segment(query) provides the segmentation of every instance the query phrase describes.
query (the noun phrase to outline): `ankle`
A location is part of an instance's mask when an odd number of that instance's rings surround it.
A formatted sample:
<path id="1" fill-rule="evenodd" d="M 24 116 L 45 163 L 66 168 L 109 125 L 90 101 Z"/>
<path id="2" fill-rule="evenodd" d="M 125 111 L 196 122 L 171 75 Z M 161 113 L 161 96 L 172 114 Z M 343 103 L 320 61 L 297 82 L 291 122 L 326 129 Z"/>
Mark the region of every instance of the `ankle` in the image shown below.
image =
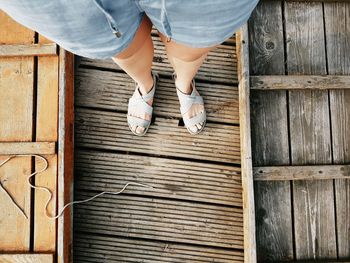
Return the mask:
<path id="1" fill-rule="evenodd" d="M 142 95 L 145 95 L 149 93 L 152 89 L 154 85 L 154 80 L 152 75 L 150 75 L 150 77 L 146 79 L 146 80 L 141 83 L 137 83 L 137 87 L 138 86 L 140 91 Z"/>
<path id="2" fill-rule="evenodd" d="M 188 82 L 189 81 L 179 81 L 177 78 L 175 81 L 175 85 L 177 89 L 181 91 L 183 93 L 188 95 L 192 93 L 193 88 L 192 85 L 192 81 Z"/>

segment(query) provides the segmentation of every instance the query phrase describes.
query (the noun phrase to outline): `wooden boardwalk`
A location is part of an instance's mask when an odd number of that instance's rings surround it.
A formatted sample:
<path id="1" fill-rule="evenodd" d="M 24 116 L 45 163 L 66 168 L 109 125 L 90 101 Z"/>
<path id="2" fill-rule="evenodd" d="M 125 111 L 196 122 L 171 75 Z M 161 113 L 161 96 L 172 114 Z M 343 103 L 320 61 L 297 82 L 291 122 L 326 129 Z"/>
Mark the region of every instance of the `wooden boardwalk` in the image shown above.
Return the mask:
<path id="1" fill-rule="evenodd" d="M 305 174 L 306 168 L 299 167 L 283 179 L 294 179 L 294 175 L 325 180 L 259 181 L 255 182 L 257 241 L 258 262 L 276 262 L 289 260 L 318 259 L 350 259 L 350 179 L 331 179 L 342 175 L 341 170 L 323 175 L 325 165 L 346 164 L 350 163 L 350 95 L 349 84 L 339 87 L 335 90 L 327 90 L 327 84 L 314 85 L 313 78 L 306 75 L 323 75 L 324 80 L 331 77 L 326 75 L 350 75 L 350 2 L 295 2 L 265 1 L 260 3 L 249 21 L 250 41 L 250 55 L 251 75 L 289 75 L 289 80 L 293 80 L 293 75 L 305 75 L 303 90 L 289 90 L 287 78 L 283 78 L 284 90 L 278 90 L 277 85 L 266 86 L 268 90 L 263 91 L 258 85 L 252 86 L 251 99 L 252 141 L 253 163 L 256 167 L 267 166 L 283 166 L 312 165 L 312 171 Z M 335 87 L 333 82 L 329 88 Z"/>
<path id="2" fill-rule="evenodd" d="M 234 37 L 211 52 L 196 77 L 198 89 L 204 97 L 208 116 L 208 122 L 204 132 L 197 136 L 191 136 L 184 127 L 180 117 L 179 106 L 174 85 L 171 76 L 172 71 L 164 53 L 164 48 L 159 39 L 153 32 L 155 48 L 154 69 L 160 73 L 160 85 L 156 92 L 153 123 L 145 137 L 136 137 L 129 131 L 126 120 L 127 103 L 134 90 L 134 82 L 111 61 L 83 59 L 76 73 L 75 102 L 75 200 L 89 197 L 100 191 L 119 191 L 128 181 L 150 184 L 154 189 L 132 186 L 119 196 L 107 195 L 85 204 L 74 207 L 74 262 L 239 262 L 243 262 L 243 225 L 242 190 L 240 160 L 240 146 L 236 52 Z"/>

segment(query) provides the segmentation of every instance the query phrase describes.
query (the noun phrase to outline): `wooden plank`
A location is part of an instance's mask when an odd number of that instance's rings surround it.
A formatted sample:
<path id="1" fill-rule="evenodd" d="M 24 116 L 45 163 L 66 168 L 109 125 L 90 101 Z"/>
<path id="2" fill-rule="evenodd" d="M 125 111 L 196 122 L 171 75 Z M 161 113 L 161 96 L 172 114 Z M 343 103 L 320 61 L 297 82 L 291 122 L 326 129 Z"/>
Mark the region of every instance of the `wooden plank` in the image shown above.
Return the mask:
<path id="1" fill-rule="evenodd" d="M 254 191 L 252 171 L 251 135 L 250 116 L 249 69 L 249 53 L 248 30 L 247 24 L 244 24 L 237 33 L 237 55 L 239 59 L 238 66 L 239 90 L 239 96 L 240 108 L 239 112 L 240 116 L 240 130 L 241 152 L 242 185 L 243 189 L 243 198 L 244 234 L 244 261 L 253 263 L 257 261 L 256 250 L 255 222 Z"/>
<path id="2" fill-rule="evenodd" d="M 49 44 L 36 44 L 24 45 L 18 44 L 4 45 L 0 45 L 0 57 L 8 57 L 29 56 L 56 56 L 57 54 L 57 45 L 53 43 Z"/>
<path id="3" fill-rule="evenodd" d="M 126 189 L 125 193 L 129 194 L 168 198 L 219 204 L 238 206 L 242 207 L 242 196 L 241 175 L 239 167 L 213 164 L 209 164 L 160 158 L 110 153 L 103 153 L 92 151 L 79 150 L 75 157 L 75 188 L 80 189 L 94 191 L 119 191 L 129 181 L 152 185 L 154 189 L 135 186 Z"/>
<path id="4" fill-rule="evenodd" d="M 36 132 L 36 141 L 57 141 L 58 119 L 58 57 L 38 57 L 38 64 L 37 91 L 37 109 Z M 41 190 L 35 190 L 34 217 L 34 251 L 39 252 L 46 251 L 55 252 L 56 248 L 56 220 L 51 219 L 46 216 L 45 209 L 47 198 L 47 193 Z M 44 156 L 47 160 L 49 165 L 48 170 L 37 176 L 35 181 L 36 185 L 44 186 L 52 192 L 52 198 L 48 207 L 48 213 L 52 215 L 56 214 L 57 186 L 56 182 L 57 178 L 57 153 L 52 156 Z M 48 45 L 55 45 L 51 41 L 39 36 L 39 42 Z M 41 160 L 36 160 L 35 166 L 37 170 L 44 165 Z"/>
<path id="5" fill-rule="evenodd" d="M 349 56 L 350 44 L 350 23 L 349 19 L 350 11 L 350 3 L 324 3 L 325 25 L 327 41 L 327 50 L 328 68 L 329 74 L 350 74 L 350 60 Z M 339 164 L 348 163 L 350 160 L 350 155 L 348 150 L 350 145 L 349 133 L 350 125 L 350 91 L 346 90 L 340 91 L 329 91 L 330 103 L 332 131 L 333 157 L 334 163 Z M 336 207 L 338 258 L 350 258 L 350 180 L 335 180 L 335 199 Z"/>
<path id="6" fill-rule="evenodd" d="M 55 142 L 0 142 L 0 154 L 3 155 L 24 154 L 55 154 L 55 149 L 56 145 Z"/>
<path id="7" fill-rule="evenodd" d="M 255 182 L 254 186 L 256 205 L 255 203 L 257 236 L 257 254 L 259 262 L 270 261 L 288 260 L 293 259 L 292 216 L 290 182 Z M 252 144 L 253 162 L 255 166 L 276 165 L 289 165 L 289 159 L 287 100 L 286 91 L 271 91 L 265 92 L 253 90 L 251 94 L 251 105 Z M 282 7 L 280 2 L 260 2 L 255 9 L 249 21 L 250 53 L 251 74 L 258 75 L 285 74 L 283 29 L 282 18 Z"/>
<path id="8" fill-rule="evenodd" d="M 58 210 L 60 212 L 64 205 L 73 200 L 73 173 L 74 147 L 73 143 L 74 135 L 74 55 L 61 48 L 60 50 L 59 67 L 59 106 L 58 110 L 59 114 L 58 121 L 58 156 L 57 187 L 58 198 L 57 202 Z M 73 214 L 71 209 L 69 206 L 58 220 L 57 231 L 57 263 L 68 263 L 72 262 L 73 247 L 72 243 L 73 237 L 72 227 L 73 225 Z"/>
<path id="9" fill-rule="evenodd" d="M 76 106 L 84 106 L 110 110 L 127 111 L 128 100 L 132 95 L 135 89 L 135 85 L 131 78 L 124 73 L 97 70 L 93 69 L 79 68 L 76 77 Z M 239 124 L 238 104 L 238 87 L 231 85 L 227 85 L 212 83 L 197 82 L 196 86 L 206 102 L 207 121 L 214 121 L 235 124 Z M 177 118 L 181 118 L 178 99 L 175 90 L 174 82 L 161 76 L 154 100 L 154 115 L 159 116 Z"/>
<path id="10" fill-rule="evenodd" d="M 53 263 L 53 254 L 0 254 L 0 261 L 3 263 Z"/>
<path id="11" fill-rule="evenodd" d="M 197 80 L 207 81 L 230 84 L 237 84 L 237 62 L 235 49 L 235 45 L 231 43 L 226 44 L 221 44 L 209 53 L 203 64 L 196 75 Z M 167 59 L 164 46 L 158 36 L 154 36 L 152 37 L 154 44 L 154 49 L 153 70 L 169 77 L 173 74 L 173 69 Z M 120 68 L 111 60 L 103 60 L 82 58 L 81 63 L 84 66 L 95 67 L 120 71 Z"/>
<path id="12" fill-rule="evenodd" d="M 259 181 L 267 181 L 276 180 L 274 181 L 283 180 L 315 180 L 338 179 L 350 179 L 350 165 L 315 165 L 309 166 L 305 165 L 303 166 L 274 166 L 258 167 L 254 167 L 254 180 Z M 344 180 L 342 180 L 342 181 L 344 185 Z"/>
<path id="13" fill-rule="evenodd" d="M 104 196 L 93 200 L 87 204 L 82 204 L 74 208 L 74 214 L 75 230 L 80 231 L 97 234 L 105 234 L 124 237 L 131 237 L 173 242 L 177 242 L 238 249 L 243 249 L 243 213 L 242 208 L 237 208 L 226 206 L 216 206 L 200 203 L 195 203 L 177 200 L 162 199 L 120 195 L 104 195 Z M 76 191 L 76 200 L 86 199 L 94 194 L 90 192 Z"/>
<path id="14" fill-rule="evenodd" d="M 350 76 L 322 75 L 291 75 L 285 76 L 271 75 L 269 76 L 254 76 L 250 77 L 251 83 L 251 88 L 258 90 L 274 90 L 278 89 L 291 90 L 311 90 L 334 89 L 346 89 L 350 88 Z"/>
<path id="15" fill-rule="evenodd" d="M 228 263 L 243 262 L 243 251 L 237 250 L 230 250 L 212 247 L 204 247 L 187 244 L 182 244 L 167 242 L 162 242 L 151 240 L 150 241 L 124 238 L 115 236 L 101 236 L 84 233 L 79 233 L 79 235 L 74 242 L 74 256 L 75 262 L 79 260 L 86 262 L 99 262 L 108 258 L 109 261 L 114 262 L 142 262 L 146 263 L 157 262 L 166 262 L 170 263 L 177 262 L 189 262 L 193 263 L 208 262 L 215 262 Z"/>
<path id="16" fill-rule="evenodd" d="M 126 114 L 114 112 L 107 112 L 89 109 L 76 108 L 76 146 L 90 147 L 98 149 L 106 149 L 156 155 L 162 155 L 200 160 L 204 160 L 240 164 L 240 148 L 239 127 L 221 124 L 207 123 L 204 133 L 197 136 L 191 136 L 185 128 L 178 126 L 178 120 L 166 119 L 160 117 L 156 118 L 154 123 L 150 127 L 147 136 L 138 137 L 133 135 L 130 131 L 127 124 Z"/>
<path id="17" fill-rule="evenodd" d="M 0 134 L 1 142 L 28 142 L 32 141 L 33 117 L 33 85 L 34 75 L 33 58 L 0 58 Z M 4 193 L 0 193 L 0 202 L 2 206 L 0 214 L 0 236 L 3 237 L 0 243 L 0 251 L 28 251 L 30 246 L 30 237 L 31 205 L 30 188 L 23 175 L 32 173 L 31 157 L 18 157 L 10 161 L 0 168 L 0 177 L 1 183 L 27 215 L 28 219 L 23 216 Z M 15 22 L 3 12 L 0 12 L 0 44 L 32 44 L 34 40 L 34 32 L 23 27 Z M 0 163 L 8 157 L 6 156 L 1 156 Z"/>
<path id="18" fill-rule="evenodd" d="M 318 180 L 316 181 L 293 181 L 293 190 L 296 258 L 301 259 L 337 258 L 336 245 L 333 180 Z M 328 101 L 328 91 L 289 91 L 290 132 L 291 140 L 291 156 L 293 165 L 315 164 L 331 164 L 331 154 L 330 127 Z M 320 19 L 323 15 L 322 3 L 285 2 L 285 9 L 287 53 L 287 60 L 288 74 L 326 74 L 326 67 L 324 25 Z"/>

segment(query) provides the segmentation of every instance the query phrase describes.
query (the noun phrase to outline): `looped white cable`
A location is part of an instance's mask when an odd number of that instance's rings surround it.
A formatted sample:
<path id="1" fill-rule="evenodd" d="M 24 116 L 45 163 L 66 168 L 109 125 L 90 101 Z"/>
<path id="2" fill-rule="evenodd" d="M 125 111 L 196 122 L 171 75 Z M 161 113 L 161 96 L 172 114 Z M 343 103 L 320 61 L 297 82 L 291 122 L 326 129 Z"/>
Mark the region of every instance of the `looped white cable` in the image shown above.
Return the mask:
<path id="1" fill-rule="evenodd" d="M 45 157 L 37 154 L 16 154 L 10 156 L 1 163 L 0 167 L 13 158 L 18 156 L 37 157 L 45 161 L 45 166 L 43 169 L 34 172 L 27 176 L 27 181 L 31 188 L 37 189 L 39 190 L 43 190 L 49 194 L 49 197 L 46 202 L 45 207 L 45 214 L 48 218 L 52 219 L 56 219 L 60 217 L 63 213 L 66 208 L 72 205 L 77 204 L 88 202 L 100 196 L 105 194 L 109 194 L 116 195 L 121 193 L 130 185 L 136 185 L 145 187 L 150 188 L 155 188 L 149 185 L 133 182 L 127 182 L 124 186 L 120 191 L 116 192 L 103 191 L 85 200 L 73 201 L 66 204 L 57 215 L 54 216 L 49 214 L 47 208 L 53 196 L 52 192 L 49 188 L 41 186 L 36 186 L 31 183 L 31 178 L 35 175 L 39 173 L 44 172 L 48 167 L 48 162 Z M 3 186 L 0 180 L 0 186 L 13 203 L 19 210 L 24 216 L 27 220 L 28 218 L 23 209 L 16 203 L 14 199 L 6 190 Z"/>

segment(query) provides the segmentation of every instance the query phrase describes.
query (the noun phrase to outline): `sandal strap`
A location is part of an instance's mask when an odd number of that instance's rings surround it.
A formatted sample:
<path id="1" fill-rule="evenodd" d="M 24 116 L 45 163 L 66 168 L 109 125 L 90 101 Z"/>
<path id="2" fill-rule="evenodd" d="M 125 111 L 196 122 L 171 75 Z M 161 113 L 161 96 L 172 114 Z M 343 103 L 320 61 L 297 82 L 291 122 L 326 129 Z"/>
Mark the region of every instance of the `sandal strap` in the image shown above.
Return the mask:
<path id="1" fill-rule="evenodd" d="M 127 115 L 127 120 L 130 126 L 140 126 L 144 128 L 146 128 L 150 125 L 151 121 L 147 120 L 137 117 L 129 115 Z"/>
<path id="2" fill-rule="evenodd" d="M 156 84 L 158 80 L 158 76 L 157 73 L 152 72 L 154 83 L 152 88 L 147 94 L 143 95 L 142 96 L 138 88 L 137 87 L 133 95 L 129 100 L 128 105 L 128 117 L 129 115 L 129 110 L 133 107 L 137 107 L 144 112 L 149 115 L 152 115 L 153 109 L 153 107 L 148 104 L 147 101 L 148 101 L 154 97 L 156 88 Z"/>
<path id="3" fill-rule="evenodd" d="M 191 94 L 186 94 L 182 93 L 177 87 L 177 94 L 179 99 L 180 105 L 180 111 L 182 115 L 186 114 L 191 108 L 193 104 L 197 104 L 204 105 L 204 102 L 202 96 L 200 96 L 196 90 L 195 85 L 193 80 L 192 82 L 192 86 L 193 88 Z"/>
<path id="4" fill-rule="evenodd" d="M 204 123 L 206 120 L 206 113 L 205 111 L 200 113 L 199 113 L 193 117 L 191 118 L 184 118 L 183 116 L 183 120 L 186 127 L 190 127 L 200 123 Z"/>
<path id="5" fill-rule="evenodd" d="M 142 97 L 138 98 L 137 97 L 133 97 L 129 99 L 128 108 L 129 109 L 133 107 L 137 107 L 141 110 L 139 111 L 143 111 L 148 114 L 151 115 L 153 111 L 153 107 L 148 104 Z"/>

